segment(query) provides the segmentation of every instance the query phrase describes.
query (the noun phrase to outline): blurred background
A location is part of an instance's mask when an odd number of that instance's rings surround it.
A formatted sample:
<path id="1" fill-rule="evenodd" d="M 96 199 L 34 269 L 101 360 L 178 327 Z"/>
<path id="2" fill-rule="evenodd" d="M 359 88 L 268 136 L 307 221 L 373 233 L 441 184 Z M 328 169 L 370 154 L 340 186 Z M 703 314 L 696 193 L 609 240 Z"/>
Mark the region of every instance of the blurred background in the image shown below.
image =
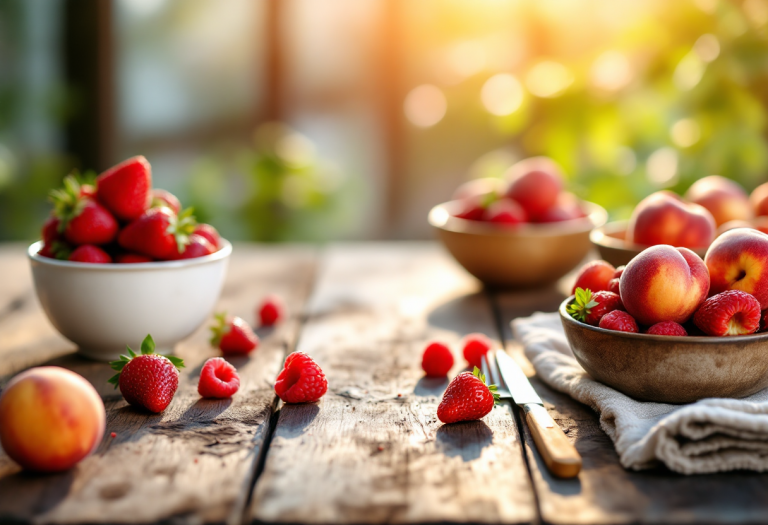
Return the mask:
<path id="1" fill-rule="evenodd" d="M 765 122 L 768 109 L 768 0 L 759 0 L 154 0 L 0 0 L 0 240 L 37 238 L 49 208 L 45 195 L 72 169 L 100 171 L 131 155 L 144 154 L 153 166 L 154 185 L 171 191 L 230 239 L 276 241 L 351 239 L 431 238 L 425 216 L 432 205 L 448 199 L 457 185 L 473 177 L 500 176 L 516 159 L 546 154 L 563 164 L 573 193 L 607 207 L 613 219 L 626 218 L 640 198 L 661 187 L 683 192 L 696 178 L 717 173 L 741 182 L 748 191 L 768 179 L 768 153 Z"/>

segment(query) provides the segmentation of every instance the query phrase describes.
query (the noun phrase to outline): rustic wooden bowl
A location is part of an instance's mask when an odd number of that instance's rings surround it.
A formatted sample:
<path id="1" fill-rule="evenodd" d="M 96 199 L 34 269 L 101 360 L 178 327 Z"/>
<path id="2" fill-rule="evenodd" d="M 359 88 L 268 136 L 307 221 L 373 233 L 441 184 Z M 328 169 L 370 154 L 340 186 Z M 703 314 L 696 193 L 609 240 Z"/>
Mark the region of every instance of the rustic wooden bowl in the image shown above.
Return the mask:
<path id="1" fill-rule="evenodd" d="M 611 331 L 576 321 L 567 312 L 565 307 L 573 301 L 571 296 L 560 305 L 559 312 L 566 336 L 576 359 L 593 378 L 635 399 L 669 403 L 687 403 L 710 397 L 722 397 L 739 398 L 748 396 L 768 387 L 768 332 L 744 336 L 713 337 L 701 336 L 662 336 Z"/>
<path id="2" fill-rule="evenodd" d="M 524 288 L 541 286 L 556 281 L 580 263 L 590 250 L 589 231 L 606 223 L 607 212 L 595 203 L 584 202 L 589 215 L 585 218 L 546 224 L 523 224 L 513 229 L 482 222 L 457 218 L 452 214 L 459 202 L 451 201 L 434 207 L 429 213 L 429 222 L 436 230 L 440 239 L 456 260 L 470 273 L 487 285 L 508 288 Z"/>
<path id="3" fill-rule="evenodd" d="M 626 232 L 629 221 L 615 221 L 595 228 L 590 234 L 590 240 L 597 248 L 602 259 L 615 266 L 626 265 L 633 258 L 649 246 L 629 243 L 625 241 Z M 706 252 L 707 248 L 699 248 L 691 250 L 703 258 Z"/>

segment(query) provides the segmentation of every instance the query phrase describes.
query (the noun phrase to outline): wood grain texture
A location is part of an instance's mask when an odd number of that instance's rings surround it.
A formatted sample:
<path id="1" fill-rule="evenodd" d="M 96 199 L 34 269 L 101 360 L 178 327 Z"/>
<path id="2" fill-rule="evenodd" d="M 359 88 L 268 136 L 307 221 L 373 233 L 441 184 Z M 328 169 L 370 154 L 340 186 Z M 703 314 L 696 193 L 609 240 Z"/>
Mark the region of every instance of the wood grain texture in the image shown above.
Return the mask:
<path id="1" fill-rule="evenodd" d="M 541 410 L 541 406 L 537 404 L 533 408 L 537 411 L 541 411 L 541 415 L 537 412 L 526 412 L 525 417 L 528 429 L 531 433 L 537 449 L 549 471 L 555 476 L 561 478 L 572 478 L 579 474 L 581 467 L 581 458 L 568 438 L 554 420 L 545 412 Z M 525 409 L 531 408 L 526 404 Z"/>
<path id="2" fill-rule="evenodd" d="M 240 523 L 275 404 L 272 384 L 286 352 L 294 347 L 304 305 L 314 277 L 316 254 L 312 249 L 295 247 L 266 248 L 238 244 L 232 257 L 229 274 L 218 307 L 254 323 L 254 308 L 264 294 L 276 293 L 285 299 L 291 318 L 273 330 L 260 330 L 261 346 L 252 356 L 229 360 L 237 367 L 241 378 L 241 390 L 230 400 L 202 400 L 195 390 L 203 360 L 218 354 L 207 344 L 207 326 L 177 347 L 177 354 L 187 362 L 173 403 L 161 414 L 155 415 L 129 407 L 105 380 L 112 374 L 107 364 L 88 361 L 71 354 L 73 346 L 62 339 L 64 355 L 47 362 L 71 368 L 91 381 L 104 398 L 107 410 L 107 433 L 97 452 L 69 472 L 55 475 L 32 475 L 21 472 L 4 454 L 0 454 L 0 519 L 36 523 L 189 521 L 193 522 Z M 0 331 L 3 335 L 0 359 L 13 356 L 5 370 L 10 373 L 32 364 L 42 364 L 49 356 L 47 336 L 35 340 L 34 335 L 44 321 L 42 310 L 30 306 L 28 311 L 18 311 L 0 323 Z M 6 333 L 18 333 L 28 357 L 19 360 L 16 346 L 5 344 Z"/>
<path id="3" fill-rule="evenodd" d="M 404 243 L 333 247 L 325 256 L 310 305 L 310 316 L 301 333 L 298 348 L 312 356 L 327 373 L 330 392 L 316 404 L 282 406 L 263 472 L 255 487 L 251 515 L 256 522 L 309 523 L 412 523 L 445 522 L 527 523 L 536 519 L 534 499 L 527 475 L 515 422 L 506 406 L 496 408 L 482 421 L 443 426 L 436 418 L 436 409 L 448 379 L 425 379 L 419 363 L 426 341 L 436 339 L 452 343 L 457 360 L 452 376 L 465 366 L 456 342 L 468 332 L 484 332 L 496 340 L 497 328 L 487 299 L 477 284 L 432 244 Z"/>
<path id="4" fill-rule="evenodd" d="M 509 322 L 515 318 L 529 315 L 536 311 L 554 311 L 565 296 L 566 286 L 539 291 L 499 294 L 493 297 L 499 309 L 507 350 L 523 368 L 553 418 L 575 445 L 583 460 L 582 469 L 577 479 L 558 479 L 550 474 L 534 446 L 530 430 L 524 425 L 525 448 L 543 522 L 557 524 L 690 523 L 764 523 L 768 521 L 768 475 L 739 472 L 713 475 L 683 476 L 662 468 L 638 472 L 625 470 L 620 464 L 611 440 L 600 428 L 597 413 L 560 392 L 553 391 L 536 378 L 532 366 L 522 354 L 522 348 L 512 340 Z"/>

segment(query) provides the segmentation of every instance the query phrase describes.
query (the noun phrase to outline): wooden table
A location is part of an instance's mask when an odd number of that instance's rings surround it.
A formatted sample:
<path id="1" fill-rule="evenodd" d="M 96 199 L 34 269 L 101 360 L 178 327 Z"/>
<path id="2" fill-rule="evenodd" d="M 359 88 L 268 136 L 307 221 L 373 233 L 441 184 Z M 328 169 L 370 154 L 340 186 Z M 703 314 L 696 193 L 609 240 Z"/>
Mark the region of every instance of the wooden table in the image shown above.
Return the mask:
<path id="1" fill-rule="evenodd" d="M 202 361 L 217 354 L 208 344 L 205 328 L 180 345 L 177 352 L 187 362 L 176 397 L 164 414 L 152 415 L 130 408 L 107 382 L 110 367 L 75 356 L 73 346 L 52 329 L 35 299 L 22 245 L 0 247 L 0 386 L 21 369 L 40 364 L 62 365 L 84 375 L 102 394 L 107 410 L 107 433 L 97 452 L 69 472 L 53 475 L 26 474 L 0 453 L 0 520 L 19 522 L 136 522 L 397 523 L 471 522 L 475 523 L 768 523 L 768 475 L 746 473 L 685 477 L 664 470 L 629 472 L 623 469 L 594 412 L 533 380 L 548 409 L 584 457 L 584 469 L 577 480 L 556 480 L 547 473 L 515 406 L 501 405 L 482 421 L 444 426 L 436 419 L 436 408 L 447 381 L 425 379 L 420 368 L 421 351 L 428 340 L 439 339 L 452 343 L 459 359 L 452 375 L 463 368 L 456 342 L 465 334 L 479 331 L 504 344 L 532 377 L 533 371 L 510 336 L 509 320 L 539 310 L 552 311 L 563 298 L 562 287 L 518 293 L 493 293 L 485 291 L 436 245 L 431 243 L 337 244 L 324 247 L 236 245 L 219 308 L 252 321 L 255 304 L 267 293 L 277 293 L 286 300 L 291 317 L 275 329 L 259 332 L 263 344 L 252 357 L 235 361 L 242 379 L 241 389 L 230 401 L 201 400 L 195 390 Z M 329 380 L 329 392 L 318 404 L 280 405 L 271 387 L 285 354 L 297 349 L 311 354 L 323 368 Z"/>

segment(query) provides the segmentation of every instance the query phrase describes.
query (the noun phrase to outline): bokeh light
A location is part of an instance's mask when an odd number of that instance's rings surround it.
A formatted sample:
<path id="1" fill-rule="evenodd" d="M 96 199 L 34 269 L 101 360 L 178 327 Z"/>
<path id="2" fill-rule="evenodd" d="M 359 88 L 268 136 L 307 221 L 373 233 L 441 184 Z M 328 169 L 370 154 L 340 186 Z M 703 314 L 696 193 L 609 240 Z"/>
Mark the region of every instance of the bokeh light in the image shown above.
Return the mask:
<path id="1" fill-rule="evenodd" d="M 631 81 L 633 76 L 632 67 L 629 61 L 625 55 L 615 50 L 611 50 L 603 53 L 597 58 L 591 68 L 590 75 L 593 85 L 599 89 L 607 91 L 617 91 L 627 86 Z"/>
<path id="2" fill-rule="evenodd" d="M 431 127 L 441 121 L 445 114 L 447 109 L 447 101 L 445 96 L 439 88 L 433 85 L 425 84 L 412 89 L 405 98 L 404 107 L 405 114 L 408 120 L 413 124 L 419 127 Z"/>
<path id="3" fill-rule="evenodd" d="M 700 127 L 696 121 L 689 118 L 685 118 L 674 123 L 670 130 L 670 136 L 672 140 L 678 147 L 685 148 L 689 147 L 697 143 L 701 136 L 701 132 Z"/>
<path id="4" fill-rule="evenodd" d="M 519 81 L 511 74 L 502 73 L 493 76 L 486 81 L 481 90 L 481 100 L 486 110 L 492 114 L 499 116 L 503 116 L 511 114 L 518 110 L 522 104 L 524 96 L 523 88 Z"/>
<path id="5" fill-rule="evenodd" d="M 540 62 L 530 69 L 525 79 L 526 86 L 533 95 L 543 98 L 550 98 L 558 96 L 573 83 L 573 76 L 568 68 L 558 62 L 550 60 Z"/>
<path id="6" fill-rule="evenodd" d="M 646 164 L 647 174 L 648 180 L 654 185 L 658 187 L 667 187 L 675 184 L 678 170 L 678 156 L 676 151 L 670 147 L 663 147 L 653 152 L 649 157 Z"/>

